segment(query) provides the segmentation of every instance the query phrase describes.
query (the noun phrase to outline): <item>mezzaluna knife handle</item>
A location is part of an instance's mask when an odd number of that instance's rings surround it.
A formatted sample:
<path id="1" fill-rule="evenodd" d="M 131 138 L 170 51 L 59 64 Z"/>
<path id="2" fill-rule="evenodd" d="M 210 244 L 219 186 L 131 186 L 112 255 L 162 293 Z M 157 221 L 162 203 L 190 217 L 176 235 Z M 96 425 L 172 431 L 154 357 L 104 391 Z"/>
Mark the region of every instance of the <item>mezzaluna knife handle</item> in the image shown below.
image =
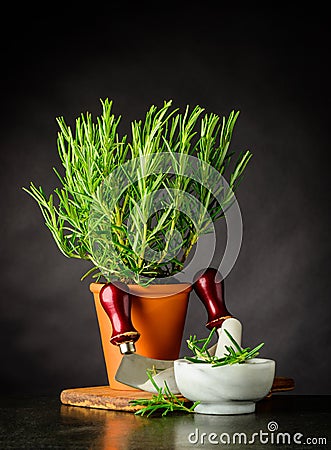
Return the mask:
<path id="1" fill-rule="evenodd" d="M 205 307 L 208 315 L 208 320 L 206 325 L 207 329 L 220 328 L 225 320 L 233 317 L 226 308 L 224 297 L 224 282 L 216 269 L 212 268 L 208 268 L 200 271 L 196 274 L 195 279 L 193 284 L 193 288 Z"/>
<path id="2" fill-rule="evenodd" d="M 124 283 L 118 282 L 104 284 L 100 291 L 100 302 L 111 322 L 112 326 L 112 335 L 110 339 L 111 344 L 119 346 L 120 350 L 122 354 L 129 354 L 135 352 L 135 342 L 139 339 L 140 335 L 138 331 L 134 327 L 131 320 L 131 299 L 130 294 L 126 291 L 127 287 Z"/>
<path id="3" fill-rule="evenodd" d="M 208 268 L 197 273 L 195 277 L 195 281 L 193 287 L 195 291 L 207 310 L 208 316 L 207 328 L 211 329 L 216 328 L 219 337 L 215 351 L 215 356 L 221 358 L 228 352 L 228 347 L 233 344 L 224 330 L 227 330 L 240 346 L 242 337 L 242 326 L 239 320 L 233 317 L 229 312 L 225 304 L 224 295 L 224 282 L 216 269 L 212 268 Z"/>

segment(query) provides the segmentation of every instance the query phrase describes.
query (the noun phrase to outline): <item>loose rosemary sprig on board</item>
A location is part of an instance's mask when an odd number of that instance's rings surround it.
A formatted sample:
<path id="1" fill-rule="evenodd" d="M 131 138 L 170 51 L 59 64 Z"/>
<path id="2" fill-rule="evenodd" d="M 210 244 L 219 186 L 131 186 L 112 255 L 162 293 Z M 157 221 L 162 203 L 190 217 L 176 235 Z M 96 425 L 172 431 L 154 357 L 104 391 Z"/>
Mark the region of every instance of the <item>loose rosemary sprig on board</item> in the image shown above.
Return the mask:
<path id="1" fill-rule="evenodd" d="M 263 347 L 264 343 L 261 343 L 252 349 L 250 347 L 242 348 L 240 346 L 227 330 L 224 330 L 227 335 L 234 346 L 227 346 L 225 347 L 228 353 L 221 358 L 211 355 L 207 348 L 217 328 L 213 328 L 207 338 L 197 339 L 195 335 L 190 337 L 187 341 L 188 348 L 194 353 L 194 357 L 186 357 L 184 358 L 194 363 L 205 363 L 210 364 L 214 367 L 236 364 L 236 362 L 240 364 L 259 355 L 259 350 Z"/>
<path id="2" fill-rule="evenodd" d="M 175 395 L 171 392 L 165 380 L 164 383 L 164 388 L 159 387 L 154 380 L 151 372 L 147 370 L 147 374 L 151 382 L 155 388 L 158 394 L 153 394 L 152 399 L 138 399 L 130 401 L 131 406 L 145 406 L 134 414 L 149 417 L 153 414 L 158 413 L 162 413 L 161 416 L 164 416 L 171 412 L 181 412 L 190 413 L 194 412 L 194 408 L 201 402 L 195 402 L 190 408 L 186 407 L 183 400 L 181 400 Z"/>

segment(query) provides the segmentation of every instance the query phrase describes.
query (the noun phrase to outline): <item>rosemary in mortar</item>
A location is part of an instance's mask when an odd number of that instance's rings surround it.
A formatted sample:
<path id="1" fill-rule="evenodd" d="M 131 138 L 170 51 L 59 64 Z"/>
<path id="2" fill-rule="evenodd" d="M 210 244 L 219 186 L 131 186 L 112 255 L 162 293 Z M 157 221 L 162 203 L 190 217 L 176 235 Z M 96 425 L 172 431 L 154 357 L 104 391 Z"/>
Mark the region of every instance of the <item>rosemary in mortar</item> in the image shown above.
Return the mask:
<path id="1" fill-rule="evenodd" d="M 197 340 L 196 336 L 190 336 L 190 338 L 187 342 L 188 348 L 194 353 L 194 357 L 186 357 L 184 358 L 194 363 L 204 363 L 211 364 L 212 367 L 216 367 L 226 365 L 239 364 L 243 363 L 247 360 L 258 356 L 259 350 L 263 347 L 264 343 L 261 343 L 252 349 L 250 347 L 242 348 L 240 346 L 232 336 L 226 329 L 224 330 L 227 335 L 234 346 L 227 346 L 225 347 L 228 353 L 221 358 L 211 355 L 207 348 L 217 328 L 213 328 L 207 338 Z M 202 344 L 202 347 L 198 346 Z"/>

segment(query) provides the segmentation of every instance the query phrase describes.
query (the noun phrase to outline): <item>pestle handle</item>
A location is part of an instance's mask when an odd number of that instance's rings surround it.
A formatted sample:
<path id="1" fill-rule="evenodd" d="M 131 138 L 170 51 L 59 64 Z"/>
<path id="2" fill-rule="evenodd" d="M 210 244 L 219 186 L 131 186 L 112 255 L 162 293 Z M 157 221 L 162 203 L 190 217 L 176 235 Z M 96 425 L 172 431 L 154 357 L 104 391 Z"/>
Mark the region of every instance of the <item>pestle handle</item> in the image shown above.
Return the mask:
<path id="1" fill-rule="evenodd" d="M 227 330 L 237 343 L 241 347 L 242 337 L 242 325 L 240 321 L 233 317 L 227 319 L 223 322 L 221 327 L 217 330 L 219 337 L 216 348 L 215 352 L 215 356 L 219 358 L 223 357 L 229 351 L 225 347 L 234 347 L 232 342 L 224 331 Z"/>
<path id="2" fill-rule="evenodd" d="M 114 345 L 118 345 L 122 354 L 128 354 L 136 352 L 134 343 L 139 339 L 140 335 L 133 325 L 131 319 L 131 301 L 130 294 L 126 292 L 124 283 L 115 282 L 113 283 L 108 283 L 103 286 L 100 292 L 100 302 L 111 322 L 112 328 L 112 335 L 109 341 Z"/>

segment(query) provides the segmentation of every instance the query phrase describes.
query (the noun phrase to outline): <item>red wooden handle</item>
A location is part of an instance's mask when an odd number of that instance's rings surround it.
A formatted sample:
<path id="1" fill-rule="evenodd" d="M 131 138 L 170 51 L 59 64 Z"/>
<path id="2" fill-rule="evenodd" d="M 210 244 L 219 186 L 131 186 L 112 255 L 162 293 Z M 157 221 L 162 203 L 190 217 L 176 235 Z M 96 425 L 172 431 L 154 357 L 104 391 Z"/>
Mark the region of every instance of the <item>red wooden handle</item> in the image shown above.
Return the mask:
<path id="1" fill-rule="evenodd" d="M 116 282 L 112 283 L 108 283 L 103 286 L 100 291 L 100 301 L 103 308 L 111 321 L 112 327 L 112 335 L 109 341 L 114 345 L 119 345 L 122 353 L 131 353 L 135 351 L 134 342 L 139 339 L 140 335 L 133 325 L 131 319 L 131 301 L 130 294 L 125 290 L 127 289 L 125 284 L 120 282 Z"/>
<path id="2" fill-rule="evenodd" d="M 195 291 L 207 310 L 208 316 L 207 328 L 211 329 L 215 327 L 218 328 L 221 326 L 225 319 L 232 317 L 226 307 L 224 299 L 224 280 L 221 280 L 221 276 L 217 270 L 213 268 L 208 268 L 197 273 L 193 285 Z"/>

